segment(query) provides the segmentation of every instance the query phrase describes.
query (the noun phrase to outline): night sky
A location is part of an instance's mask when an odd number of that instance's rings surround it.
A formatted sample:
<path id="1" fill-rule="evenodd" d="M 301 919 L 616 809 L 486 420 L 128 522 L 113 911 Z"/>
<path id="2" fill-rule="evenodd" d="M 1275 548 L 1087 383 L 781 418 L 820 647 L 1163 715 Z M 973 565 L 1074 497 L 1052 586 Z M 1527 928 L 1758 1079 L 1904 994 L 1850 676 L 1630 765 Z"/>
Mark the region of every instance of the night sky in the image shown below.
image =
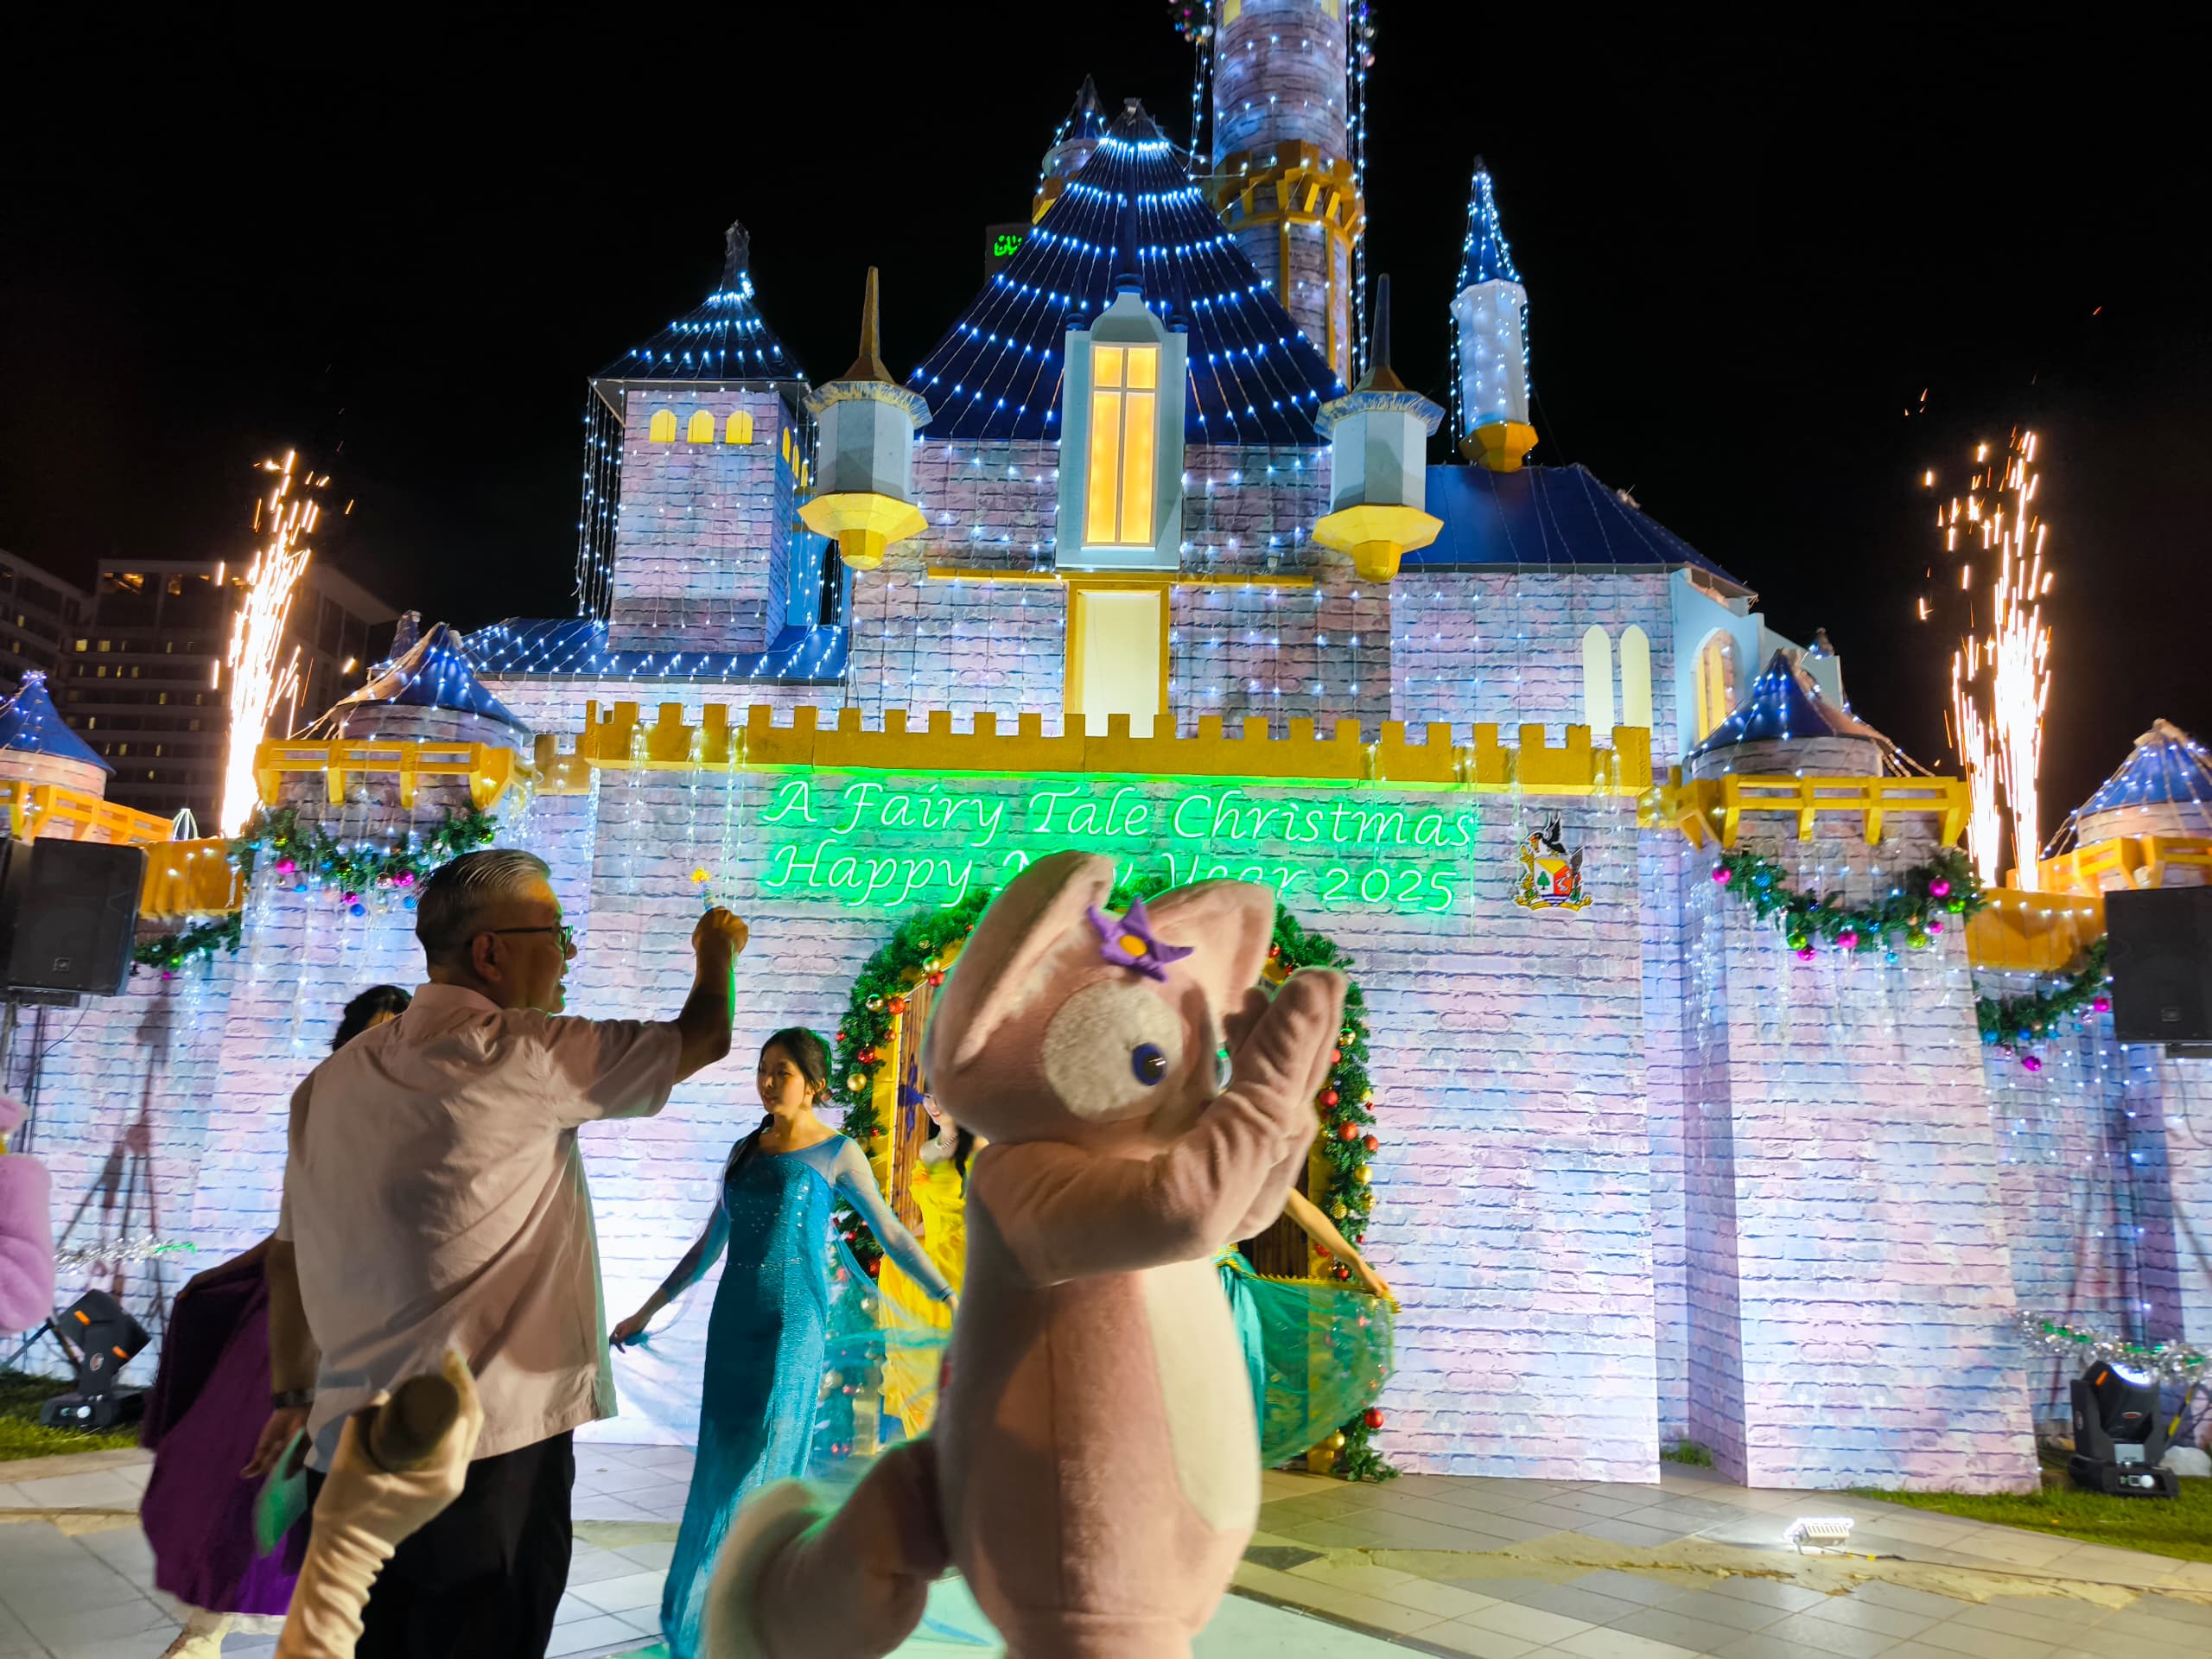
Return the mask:
<path id="1" fill-rule="evenodd" d="M 376 45 L 275 13 L 249 38 L 159 31 L 14 44 L 0 233 L 0 547 L 84 583 L 100 558 L 240 556 L 261 455 L 297 445 L 359 505 L 321 554 L 394 603 L 470 627 L 500 616 L 569 613 L 586 376 L 700 301 L 717 276 L 723 225 L 747 223 L 763 312 L 817 380 L 850 360 L 864 266 L 882 267 L 886 359 L 903 375 L 981 285 L 984 225 L 1026 217 L 1039 156 L 1087 71 L 1110 103 L 1137 95 L 1174 137 L 1186 134 L 1191 56 L 1156 4 L 663 10 L 572 22 L 517 12 L 511 27 L 432 25 Z M 2212 493 L 2212 312 L 2203 141 L 2177 114 L 2202 99 L 2172 42 L 2106 36 L 2080 12 L 2040 39 L 2009 15 L 1846 11 L 1833 31 L 1627 29 L 1595 11 L 1552 15 L 1382 0 L 1371 91 L 1369 269 L 1394 276 L 1401 376 L 1442 399 L 1447 315 L 1472 156 L 1485 155 L 1530 304 L 1540 461 L 1582 462 L 1758 590 L 1772 626 L 1799 639 L 1828 628 L 1858 711 L 1939 767 L 1951 639 L 1913 620 L 1935 537 L 1923 469 L 1959 483 L 1972 442 L 2037 429 L 2055 567 L 2056 680 L 2044 794 L 2063 810 L 2114 766 L 2154 715 L 2206 729 L 2202 642 Z"/>

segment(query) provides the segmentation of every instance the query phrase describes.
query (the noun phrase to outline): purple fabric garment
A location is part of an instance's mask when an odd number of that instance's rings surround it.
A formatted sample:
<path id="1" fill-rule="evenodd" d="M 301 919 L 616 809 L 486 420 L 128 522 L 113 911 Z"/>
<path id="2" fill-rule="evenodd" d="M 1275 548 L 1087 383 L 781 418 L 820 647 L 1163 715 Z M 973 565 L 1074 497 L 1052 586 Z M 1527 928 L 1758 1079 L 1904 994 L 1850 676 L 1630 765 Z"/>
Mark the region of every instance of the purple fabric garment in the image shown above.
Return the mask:
<path id="1" fill-rule="evenodd" d="M 267 1288 L 257 1262 L 248 1271 L 221 1270 L 175 1302 L 141 1439 L 158 1451 L 140 1511 L 143 1528 L 155 1553 L 156 1586 L 191 1605 L 216 1612 L 280 1616 L 287 1611 L 303 1544 L 304 1527 L 295 1528 L 283 1551 L 257 1560 L 252 1512 L 261 1483 L 239 1478 L 269 1414 L 270 1372 Z"/>

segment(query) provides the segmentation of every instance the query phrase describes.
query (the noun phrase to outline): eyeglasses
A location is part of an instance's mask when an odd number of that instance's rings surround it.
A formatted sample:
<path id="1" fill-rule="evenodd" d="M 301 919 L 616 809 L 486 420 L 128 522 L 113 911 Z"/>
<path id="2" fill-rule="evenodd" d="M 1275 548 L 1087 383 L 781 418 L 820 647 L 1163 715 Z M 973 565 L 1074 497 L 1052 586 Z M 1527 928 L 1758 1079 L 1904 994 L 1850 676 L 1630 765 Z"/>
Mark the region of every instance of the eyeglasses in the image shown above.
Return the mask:
<path id="1" fill-rule="evenodd" d="M 544 933 L 556 934 L 564 952 L 574 952 L 576 944 L 576 935 L 574 928 L 567 925 L 552 925 L 537 927 L 485 930 L 485 931 L 498 935 L 506 935 Z"/>

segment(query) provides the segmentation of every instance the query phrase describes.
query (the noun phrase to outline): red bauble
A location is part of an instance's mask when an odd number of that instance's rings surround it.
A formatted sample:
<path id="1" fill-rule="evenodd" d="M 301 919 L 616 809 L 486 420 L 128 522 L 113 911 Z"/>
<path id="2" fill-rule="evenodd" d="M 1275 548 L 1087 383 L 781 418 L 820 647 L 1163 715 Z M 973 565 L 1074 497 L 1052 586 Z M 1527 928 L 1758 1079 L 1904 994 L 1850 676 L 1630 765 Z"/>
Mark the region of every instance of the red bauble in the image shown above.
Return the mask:
<path id="1" fill-rule="evenodd" d="M 1379 1139 L 1371 1134 L 1363 1137 L 1363 1145 L 1365 1150 L 1371 1154 L 1378 1149 Z"/>
<path id="2" fill-rule="evenodd" d="M 1347 1121 L 1340 1125 L 1338 1131 L 1340 1139 L 1349 1142 L 1357 1137 L 1358 1130 L 1357 1124 Z"/>
<path id="3" fill-rule="evenodd" d="M 1333 1108 L 1339 1103 L 1340 1095 L 1335 1088 L 1330 1088 L 1324 1090 L 1320 1097 L 1321 1103 L 1325 1107 Z"/>
<path id="4" fill-rule="evenodd" d="M 1333 1269 L 1333 1277 L 1341 1281 L 1350 1280 L 1352 1275 L 1349 1267 L 1340 1262 L 1336 1264 Z"/>
<path id="5" fill-rule="evenodd" d="M 849 1039 L 847 1031 L 842 1028 L 836 1033 L 836 1040 L 841 1044 L 846 1042 Z"/>
<path id="6" fill-rule="evenodd" d="M 888 1007 L 891 1013 L 897 1014 L 902 1014 L 906 1011 L 908 1005 L 906 998 L 903 996 L 895 996 L 889 1000 Z"/>
<path id="7" fill-rule="evenodd" d="M 1332 1049 L 1330 1062 L 1332 1066 L 1341 1063 L 1343 1057 L 1342 1049 L 1340 1047 Z"/>
<path id="8" fill-rule="evenodd" d="M 940 986 L 944 982 L 945 976 L 942 970 L 931 971 L 927 976 L 928 983 L 933 987 Z"/>
<path id="9" fill-rule="evenodd" d="M 1363 1411 L 1362 1421 L 1369 1429 L 1378 1429 L 1382 1427 L 1385 1420 L 1384 1415 L 1379 1409 L 1371 1407 Z"/>

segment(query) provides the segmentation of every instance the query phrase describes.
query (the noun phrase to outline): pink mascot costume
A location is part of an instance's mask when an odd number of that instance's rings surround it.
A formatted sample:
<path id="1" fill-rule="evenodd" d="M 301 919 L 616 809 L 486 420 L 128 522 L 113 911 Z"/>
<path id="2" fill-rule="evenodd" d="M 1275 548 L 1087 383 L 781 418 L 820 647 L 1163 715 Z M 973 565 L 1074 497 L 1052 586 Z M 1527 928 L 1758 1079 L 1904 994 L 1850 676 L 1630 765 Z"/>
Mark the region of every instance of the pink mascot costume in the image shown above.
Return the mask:
<path id="1" fill-rule="evenodd" d="M 1010 884 L 983 915 L 939 999 L 925 1050 L 933 1093 L 955 1120 L 988 1137 L 969 1186 L 969 1259 L 936 1435 L 888 1452 L 834 1515 L 798 1482 L 768 1490 L 741 1515 L 718 1565 L 705 1630 L 716 1659 L 869 1659 L 890 1652 L 920 1621 L 930 1581 L 956 1565 L 1017 1659 L 1181 1659 L 1219 1601 L 1255 1522 L 1259 1492 L 1257 1430 L 1243 1361 L 1211 1257 L 1278 1216 L 1318 1128 L 1313 1106 L 1340 1024 L 1345 981 L 1326 970 L 1296 973 L 1271 1001 L 1256 987 L 1269 951 L 1275 898 L 1266 887 L 1223 880 L 1174 890 L 1120 917 L 1105 912 L 1114 866 L 1104 857 L 1067 852 L 1040 860 Z"/>

